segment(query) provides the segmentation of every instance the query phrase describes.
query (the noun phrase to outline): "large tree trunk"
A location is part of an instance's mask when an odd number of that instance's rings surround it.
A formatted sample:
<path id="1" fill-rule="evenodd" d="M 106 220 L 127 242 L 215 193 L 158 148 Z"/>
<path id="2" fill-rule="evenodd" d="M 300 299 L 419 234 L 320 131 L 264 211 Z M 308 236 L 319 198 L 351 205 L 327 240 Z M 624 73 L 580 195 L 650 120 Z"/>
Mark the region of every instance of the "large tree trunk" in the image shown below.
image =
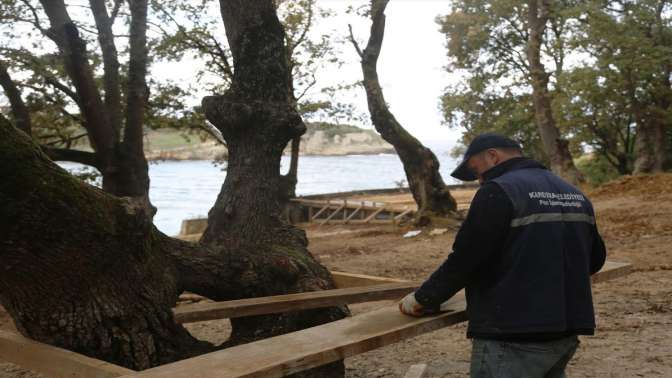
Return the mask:
<path id="1" fill-rule="evenodd" d="M 174 323 L 171 310 L 179 293 L 186 290 L 217 300 L 225 300 L 276 292 L 286 288 L 299 289 L 327 287 L 326 274 L 303 250 L 293 248 L 292 244 L 274 245 L 256 252 L 246 249 L 232 250 L 219 245 L 209 247 L 173 239 L 156 230 L 148 220 L 145 208 L 84 184 L 50 161 L 28 137 L 17 130 L 4 118 L 0 117 L 0 199 L 0 266 L 4 267 L 0 280 L 0 302 L 7 310 L 21 333 L 33 339 L 134 369 L 143 369 L 213 350 L 214 346 L 194 339 L 179 325 Z M 237 333 L 230 344 L 288 330 L 292 327 L 316 325 L 343 315 L 338 309 L 309 311 L 296 314 L 235 320 Z M 255 333 L 249 327 L 266 326 Z"/>
<path id="2" fill-rule="evenodd" d="M 220 4 L 227 37 L 234 61 L 234 76 L 230 87 L 224 95 L 205 97 L 202 103 L 207 119 L 218 128 L 227 143 L 229 156 L 226 178 L 219 196 L 208 217 L 208 226 L 201 241 L 213 247 L 238 250 L 243 259 L 256 259 L 263 262 L 257 265 L 255 275 L 239 277 L 242 282 L 252 281 L 257 284 L 249 290 L 234 293 L 238 298 L 334 288 L 333 281 L 328 271 L 316 262 L 307 249 L 307 240 L 304 232 L 288 224 L 282 219 L 278 193 L 281 184 L 280 161 L 283 150 L 289 141 L 304 134 L 305 127 L 295 107 L 284 49 L 284 33 L 271 0 L 221 0 Z M 250 341 L 313 326 L 341 318 L 347 314 L 346 308 L 332 308 L 294 313 L 233 319 L 231 344 Z M 344 365 L 340 362 L 303 374 L 308 377 L 343 376 Z"/>
<path id="3" fill-rule="evenodd" d="M 382 137 L 394 147 L 402 162 L 408 182 L 409 188 L 418 207 L 416 215 L 416 223 L 423 225 L 434 215 L 444 216 L 457 210 L 456 202 L 447 188 L 439 172 L 439 163 L 434 153 L 404 129 L 395 118 L 386 104 L 377 74 L 377 62 L 382 46 L 385 24 L 385 17 L 384 13 L 388 0 L 373 0 L 371 7 L 371 12 L 372 23 L 370 36 L 366 47 L 362 52 L 351 33 L 351 41 L 360 55 L 364 81 L 369 111 L 373 124 Z"/>
<path id="4" fill-rule="evenodd" d="M 551 164 L 551 170 L 571 183 L 576 184 L 584 180 L 581 174 L 574 164 L 569 149 L 569 142 L 562 138 L 553 117 L 548 87 L 549 75 L 541 61 L 541 48 L 548 19 L 551 5 L 549 0 L 529 0 L 528 5 L 528 35 L 527 54 L 533 91 L 533 99 L 535 111 L 535 118 L 544 149 L 548 156 Z"/>
<path id="5" fill-rule="evenodd" d="M 635 151 L 636 157 L 634 165 L 634 174 L 661 172 L 666 169 L 670 159 L 668 155 L 668 133 L 671 126 L 668 113 L 672 104 L 672 86 L 670 82 L 670 75 L 671 67 L 667 64 L 662 69 L 663 73 L 658 82 L 657 95 L 648 106 L 640 102 L 635 94 L 635 87 L 630 80 L 628 90 L 633 106 L 637 121 L 637 126 L 635 142 Z"/>
<path id="6" fill-rule="evenodd" d="M 135 369 L 142 369 L 178 359 L 208 348 L 207 344 L 196 341 L 180 326 L 173 322 L 171 309 L 181 289 L 177 265 L 170 260 L 166 251 L 181 252 L 179 245 L 188 250 L 186 244 L 167 245 L 172 240 L 154 229 L 141 208 L 82 183 L 54 164 L 25 135 L 21 135 L 8 125 L 0 125 L 0 200 L 0 266 L 4 267 L 0 280 L 0 301 L 12 317 L 19 331 L 27 337 Z"/>
<path id="7" fill-rule="evenodd" d="M 665 124 L 654 119 L 643 119 L 637 126 L 635 145 L 635 150 L 636 156 L 633 173 L 638 174 L 660 172 L 664 170 L 666 163 L 666 154 L 667 150 L 666 146 L 667 138 Z"/>

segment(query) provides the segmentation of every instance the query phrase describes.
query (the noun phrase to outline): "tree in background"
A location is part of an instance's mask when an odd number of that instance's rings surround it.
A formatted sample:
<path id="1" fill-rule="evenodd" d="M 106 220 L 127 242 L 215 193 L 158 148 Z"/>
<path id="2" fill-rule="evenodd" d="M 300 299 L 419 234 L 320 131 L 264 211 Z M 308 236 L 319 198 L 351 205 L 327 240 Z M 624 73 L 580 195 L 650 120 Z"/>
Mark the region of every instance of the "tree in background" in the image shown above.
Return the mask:
<path id="1" fill-rule="evenodd" d="M 535 114 L 538 126 L 541 114 L 546 121 L 552 120 L 569 143 L 569 150 L 575 157 L 588 151 L 599 155 L 599 159 L 620 174 L 660 171 L 670 156 L 670 61 L 670 2 L 658 0 L 641 1 L 534 2 L 518 3 L 507 1 L 483 2 L 459 2 L 452 13 L 438 20 L 447 36 L 451 68 L 463 70 L 469 76 L 465 81 L 448 89 L 442 99 L 444 115 L 448 124 L 467 128 L 466 140 L 477 133 L 494 129 L 521 140 L 527 152 L 538 158 L 538 148 L 529 146 L 544 140 L 544 134 L 533 130 L 525 114 Z M 551 111 L 543 104 L 549 99 Z M 533 91 L 529 91 L 529 83 L 534 84 Z M 548 88 L 544 92 L 544 79 Z M 530 113 L 533 105 L 537 111 Z"/>
<path id="2" fill-rule="evenodd" d="M 596 67 L 589 66 L 576 68 L 566 73 L 562 79 L 564 92 L 557 105 L 564 115 L 561 120 L 562 128 L 570 131 L 575 141 L 584 143 L 616 172 L 621 175 L 633 173 L 635 153 L 634 149 L 636 130 L 633 116 L 628 110 L 628 99 L 623 94 L 622 80 L 617 72 L 612 71 L 608 64 L 597 63 Z"/>
<path id="3" fill-rule="evenodd" d="M 446 34 L 450 69 L 467 74 L 466 83 L 448 89 L 442 100 L 444 115 L 449 124 L 459 124 L 463 118 L 469 118 L 467 138 L 488 129 L 487 124 L 491 123 L 490 131 L 494 129 L 520 140 L 527 151 L 537 152 L 543 149 L 544 155 L 540 160 L 548 162 L 553 170 L 570 181 L 576 182 L 581 178 L 572 161 L 569 146 L 556 125 L 553 103 L 555 94 L 560 90 L 557 85 L 557 76 L 561 74 L 564 68 L 565 47 L 563 42 L 566 37 L 565 25 L 566 21 L 559 9 L 551 8 L 549 2 L 540 1 L 518 2 L 507 0 L 491 1 L 458 1 L 453 3 L 453 9 L 450 14 L 438 19 L 442 32 Z M 553 62 L 550 72 L 543 64 L 544 59 Z M 487 120 L 473 120 L 486 113 Z M 532 147 L 531 143 L 540 143 L 540 147 Z M 531 125 L 537 130 L 533 134 Z M 476 126 L 471 132 L 470 126 Z M 558 8 L 560 3 L 554 3 Z"/>
<path id="4" fill-rule="evenodd" d="M 527 5 L 527 22 L 526 26 L 527 40 L 526 49 L 530 83 L 532 87 L 532 97 L 534 105 L 536 122 L 541 139 L 550 161 L 550 165 L 553 171 L 571 183 L 576 184 L 584 179 L 575 166 L 569 148 L 569 142 L 563 138 L 557 126 L 551 103 L 551 95 L 549 91 L 549 81 L 550 75 L 547 71 L 542 61 L 542 45 L 549 42 L 546 39 L 546 31 L 550 22 L 553 26 L 552 30 L 556 35 L 556 42 L 562 43 L 562 29 L 564 25 L 562 18 L 558 17 L 553 20 L 553 14 L 559 11 L 551 0 L 528 0 Z M 556 64 L 556 71 L 562 74 L 564 55 L 554 55 Z M 559 54 L 563 54 L 563 49 L 555 49 Z"/>
<path id="5" fill-rule="evenodd" d="M 372 122 L 383 139 L 392 144 L 401 160 L 407 177 L 409 188 L 418 207 L 416 215 L 416 223 L 425 224 L 429 222 L 431 216 L 443 216 L 454 212 L 457 208 L 456 203 L 445 184 L 439 172 L 439 164 L 438 160 L 432 151 L 424 146 L 401 126 L 390 111 L 385 101 L 378 77 L 376 66 L 383 42 L 385 23 L 385 17 L 384 13 L 388 0 L 372 0 L 370 14 L 372 22 L 370 34 L 366 48 L 362 51 L 350 30 L 350 39 L 361 59 L 361 64 L 363 75 L 363 84 L 366 92 L 368 106 Z"/>
<path id="6" fill-rule="evenodd" d="M 125 54 L 127 61 L 122 66 L 113 27 L 123 3 L 117 0 L 110 10 L 103 0 L 91 0 L 89 4 L 95 32 L 90 31 L 89 27 L 73 20 L 64 1 L 40 1 L 41 7 L 27 1 L 9 1 L 3 3 L 2 15 L 8 22 L 3 30 L 7 39 L 0 51 L 5 61 L 0 70 L 3 88 L 9 99 L 16 124 L 23 130 L 28 130 L 45 144 L 45 151 L 55 160 L 73 161 L 96 167 L 103 176 L 103 189 L 114 195 L 132 197 L 150 207 L 148 193 L 149 183 L 147 164 L 143 151 L 143 127 L 148 94 L 146 78 L 147 66 L 146 26 L 147 1 L 128 1 L 129 42 Z M 8 64 L 30 73 L 30 77 L 20 82 L 12 80 L 8 72 Z M 73 141 L 84 137 L 88 138 L 92 152 L 69 149 Z M 35 33 L 27 35 L 34 40 L 32 49 L 19 46 L 28 26 Z M 41 54 L 45 37 L 57 47 L 57 52 Z M 47 130 L 54 131 L 51 135 L 46 131 L 34 132 L 35 123 L 48 124 L 52 121 Z M 97 38 L 99 53 L 93 52 L 90 48 L 92 35 Z M 24 103 L 20 87 L 28 91 L 28 104 Z M 50 140 L 65 144 L 65 148 L 52 147 Z M 71 136 L 72 130 L 81 130 L 78 135 Z M 102 68 L 98 64 L 98 59 L 102 60 Z"/>
<path id="7" fill-rule="evenodd" d="M 605 97 L 619 100 L 618 108 L 612 116 L 616 121 L 628 117 L 629 126 L 635 129 L 634 146 L 634 163 L 630 162 L 630 169 L 636 173 L 660 172 L 665 167 L 668 149 L 668 138 L 666 134 L 672 125 L 672 88 L 670 78 L 672 66 L 672 27 L 670 14 L 672 3 L 664 0 L 645 0 L 641 1 L 614 1 L 602 2 L 592 1 L 581 5 L 577 10 L 579 22 L 576 28 L 576 44 L 593 57 L 597 67 L 593 90 L 605 92 L 602 96 L 595 97 L 593 102 L 599 103 Z M 622 126 L 610 129 L 622 139 Z"/>

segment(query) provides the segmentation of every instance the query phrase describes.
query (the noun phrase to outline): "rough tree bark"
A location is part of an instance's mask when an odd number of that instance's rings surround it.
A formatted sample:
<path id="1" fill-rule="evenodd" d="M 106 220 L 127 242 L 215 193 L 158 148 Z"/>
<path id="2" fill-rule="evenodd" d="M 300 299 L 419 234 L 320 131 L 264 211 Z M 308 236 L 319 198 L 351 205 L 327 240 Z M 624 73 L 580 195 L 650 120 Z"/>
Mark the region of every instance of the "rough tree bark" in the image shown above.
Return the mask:
<path id="1" fill-rule="evenodd" d="M 20 91 L 11 78 L 6 65 L 3 61 L 0 61 L 0 86 L 3 88 L 4 92 L 10 103 L 11 110 L 17 127 L 30 136 L 32 132 L 31 120 L 29 112 L 22 99 Z"/>
<path id="2" fill-rule="evenodd" d="M 204 98 L 204 107 L 209 118 L 223 133 L 230 145 L 229 169 L 222 191 L 210 214 L 210 223 L 202 244 L 191 244 L 167 237 L 153 227 L 146 214 L 147 208 L 127 199 L 118 198 L 79 182 L 49 160 L 29 138 L 0 116 L 0 216 L 0 265 L 4 269 L 0 279 L 0 302 L 13 318 L 20 332 L 31 338 L 131 368 L 141 369 L 212 350 L 213 346 L 196 340 L 173 321 L 171 309 L 179 293 L 186 290 L 217 300 L 333 288 L 333 282 L 328 271 L 317 263 L 307 250 L 306 234 L 280 220 L 277 195 L 280 155 L 287 142 L 305 130 L 295 108 L 287 102 L 286 82 L 277 80 L 285 67 L 276 58 L 282 47 L 282 30 L 270 0 L 241 1 L 222 2 L 222 11 L 236 64 L 234 83 L 226 95 Z M 316 325 L 343 317 L 348 309 L 340 307 L 232 320 L 233 334 L 227 346 Z M 345 370 L 340 362 L 304 373 L 300 376 L 341 377 Z"/>
<path id="3" fill-rule="evenodd" d="M 154 229 L 141 208 L 82 183 L 50 161 L 28 137 L 6 123 L 0 126 L 0 200 L 0 265 L 4 268 L 0 280 L 0 301 L 12 317 L 19 331 L 27 337 L 135 369 L 141 369 L 181 358 L 209 347 L 194 339 L 180 326 L 173 322 L 171 309 L 182 286 L 177 274 L 177 265 L 166 259 L 168 248 L 176 253 L 188 251 L 194 247 L 171 240 Z"/>
<path id="4" fill-rule="evenodd" d="M 145 213 L 146 208 L 126 199 L 113 196 L 83 183 L 56 165 L 25 135 L 12 126 L 4 117 L 0 117 L 0 198 L 0 266 L 4 267 L 0 280 L 0 300 L 22 334 L 33 339 L 134 369 L 139 370 L 210 351 L 218 347 L 194 339 L 179 325 L 174 323 L 171 309 L 180 293 L 186 290 L 217 300 L 225 300 L 279 291 L 283 288 L 327 286 L 323 279 L 305 273 L 309 268 L 324 273 L 309 256 L 287 246 L 274 246 L 274 254 L 252 253 L 242 249 L 228 249 L 220 245 L 208 246 L 184 242 L 166 236 L 154 228 Z M 343 315 L 336 308 L 252 319 L 240 319 L 245 325 L 260 324 L 270 329 L 257 329 L 259 335 L 240 335 L 224 346 L 274 333 L 288 330 L 288 326 L 309 326 Z M 333 369 L 323 371 L 313 376 L 336 376 Z"/>
<path id="5" fill-rule="evenodd" d="M 428 223 L 432 216 L 436 215 L 441 216 L 449 214 L 457 209 L 456 202 L 447 188 L 439 172 L 439 164 L 438 160 L 432 151 L 424 146 L 401 126 L 390 111 L 385 101 L 378 77 L 376 65 L 382 47 L 385 25 L 385 18 L 384 11 L 389 0 L 373 0 L 371 4 L 371 15 L 372 23 L 370 35 L 366 48 L 362 51 L 350 31 L 350 39 L 361 58 L 361 64 L 363 75 L 363 81 L 367 96 L 368 107 L 373 124 L 384 140 L 392 144 L 400 158 L 404 167 L 410 190 L 418 207 L 416 215 L 416 223 L 422 225 Z"/>
<path id="6" fill-rule="evenodd" d="M 227 144 L 229 152 L 227 174 L 219 196 L 208 217 L 208 226 L 201 239 L 202 243 L 218 248 L 241 251 L 242 256 L 263 261 L 254 275 L 239 277 L 243 281 L 254 281 L 256 285 L 253 290 L 234 293 L 238 298 L 334 288 L 333 281 L 328 271 L 316 262 L 307 249 L 307 240 L 304 232 L 286 223 L 282 218 L 278 195 L 281 180 L 280 161 L 283 150 L 290 140 L 297 138 L 305 132 L 305 126 L 298 113 L 290 89 L 291 81 L 285 56 L 284 33 L 271 0 L 221 0 L 220 5 L 227 37 L 232 54 L 234 70 L 232 84 L 223 95 L 204 97 L 202 104 L 207 119 L 219 129 Z M 344 307 L 294 313 L 233 319 L 230 344 L 250 341 L 313 326 L 341 318 L 348 313 Z M 343 376 L 344 365 L 340 362 L 303 374 L 307 376 Z"/>
<path id="7" fill-rule="evenodd" d="M 574 165 L 569 149 L 569 142 L 562 138 L 553 117 L 548 87 L 549 77 L 541 60 L 541 48 L 549 16 L 551 4 L 550 0 L 529 0 L 528 5 L 528 28 L 527 55 L 530 71 L 536 122 L 543 145 L 551 163 L 551 169 L 557 174 L 573 184 L 577 184 L 583 180 L 582 174 Z"/>
<path id="8" fill-rule="evenodd" d="M 666 155 L 667 151 L 666 144 L 667 140 L 666 129 L 666 125 L 658 120 L 652 119 L 644 119 L 638 122 L 635 143 L 635 152 L 636 156 L 633 173 L 640 174 L 662 172 L 665 168 L 667 156 Z"/>
<path id="9" fill-rule="evenodd" d="M 131 197 L 153 210 L 148 196 L 149 182 L 147 163 L 143 151 L 142 129 L 147 98 L 147 87 L 145 81 L 147 58 L 146 34 L 147 0 L 128 0 L 131 15 L 130 30 L 130 50 L 125 121 L 122 112 L 121 87 L 124 83 L 120 79 L 118 58 L 112 30 L 112 21 L 102 0 L 89 0 L 98 32 L 98 37 L 103 55 L 103 83 L 105 98 L 103 102 L 90 62 L 85 42 L 80 36 L 77 27 L 72 21 L 63 0 L 40 0 L 51 25 L 46 35 L 57 45 L 67 73 L 76 91 L 78 102 L 91 145 L 95 151 L 96 167 L 102 173 L 104 190 L 118 196 Z M 90 159 L 78 160 L 81 154 L 69 154 L 51 155 L 89 165 Z"/>
<path id="10" fill-rule="evenodd" d="M 657 97 L 653 99 L 651 104 L 644 104 L 639 101 L 635 93 L 635 87 L 631 80 L 628 81 L 628 92 L 632 102 L 637 124 L 635 143 L 635 160 L 633 173 L 638 174 L 662 172 L 668 164 L 668 139 L 667 130 L 671 127 L 667 114 L 672 104 L 672 86 L 670 80 L 670 74 L 672 67 L 667 63 L 663 68 L 658 84 Z"/>

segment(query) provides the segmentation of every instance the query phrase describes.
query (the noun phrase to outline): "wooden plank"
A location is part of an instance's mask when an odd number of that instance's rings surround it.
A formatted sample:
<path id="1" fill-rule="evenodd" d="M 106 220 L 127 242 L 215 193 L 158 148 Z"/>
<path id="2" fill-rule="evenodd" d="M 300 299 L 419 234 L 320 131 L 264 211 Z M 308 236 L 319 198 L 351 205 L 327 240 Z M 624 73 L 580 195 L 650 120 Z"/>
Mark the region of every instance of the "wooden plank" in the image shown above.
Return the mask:
<path id="1" fill-rule="evenodd" d="M 289 200 L 306 206 L 323 207 L 327 205 L 327 202 L 329 202 L 329 206 L 335 206 L 343 204 L 343 200 L 339 201 L 334 200 L 324 201 L 309 200 L 295 199 Z M 360 204 L 351 200 L 347 200 L 347 208 L 353 209 L 361 205 L 363 210 L 377 210 L 381 206 L 385 206 L 385 203 L 380 203 L 368 201 L 360 201 Z M 366 204 L 365 202 L 369 202 L 371 204 Z"/>
<path id="2" fill-rule="evenodd" d="M 35 341 L 11 332 L 0 331 L 0 360 L 13 363 L 22 367 L 42 374 L 51 378 L 110 378 L 135 373 L 135 371 L 63 349 Z"/>
<path id="3" fill-rule="evenodd" d="M 592 276 L 592 282 L 597 283 L 613 279 L 624 276 L 628 274 L 632 271 L 632 264 L 628 263 L 618 262 L 606 261 L 601 271 L 597 273 Z"/>
<path id="4" fill-rule="evenodd" d="M 218 377 L 280 377 L 342 359 L 408 338 L 466 320 L 465 304 L 462 298 L 453 301 L 454 312 L 440 314 L 436 316 L 417 318 L 406 316 L 400 313 L 396 305 L 384 307 L 378 310 L 308 329 L 243 345 L 146 370 L 131 377 L 156 377 L 189 378 L 197 376 L 201 378 Z"/>
<path id="5" fill-rule="evenodd" d="M 414 210 L 410 209 L 407 209 L 398 215 L 394 217 L 394 220 L 399 220 L 404 216 L 412 212 Z"/>
<path id="6" fill-rule="evenodd" d="M 365 220 L 351 220 L 346 223 L 348 224 L 380 224 L 389 225 L 391 221 L 390 221 L 389 217 L 388 219 L 375 219 L 367 221 Z M 338 224 L 344 224 L 343 220 L 341 219 L 333 219 L 329 221 L 330 226 L 331 225 Z"/>
<path id="7" fill-rule="evenodd" d="M 335 210 L 324 220 L 320 223 L 320 226 L 325 224 L 329 222 L 338 212 L 344 209 L 345 205 L 341 205 Z"/>
<path id="8" fill-rule="evenodd" d="M 277 313 L 301 310 L 380 300 L 398 299 L 417 288 L 420 283 L 406 282 L 383 283 L 373 286 L 357 287 L 273 296 L 252 298 L 220 302 L 202 303 L 181 306 L 173 309 L 177 323 L 186 323 L 210 320 Z"/>
<path id="9" fill-rule="evenodd" d="M 467 320 L 465 309 L 466 305 L 463 295 L 459 294 L 440 307 L 448 311 L 437 315 L 418 318 L 402 315 L 395 304 L 377 310 L 323 325 L 207 354 L 143 371 L 131 377 L 159 378 L 164 377 L 178 378 L 241 377 L 281 377 L 345 358 L 460 322 Z M 628 264 L 616 263 L 607 263 L 604 268 L 593 277 L 593 282 L 599 282 L 624 275 L 629 272 Z"/>
<path id="10" fill-rule="evenodd" d="M 384 283 L 391 283 L 410 282 L 407 280 L 367 275 L 342 272 L 338 271 L 331 271 L 332 277 L 337 288 L 339 289 L 353 287 L 360 287 L 383 284 Z"/>
<path id="11" fill-rule="evenodd" d="M 343 207 L 343 222 L 346 223 L 347 217 L 348 202 L 347 199 L 344 199 Z"/>
<path id="12" fill-rule="evenodd" d="M 346 224 L 362 209 L 363 205 L 359 205 L 361 206 L 356 207 L 352 213 L 346 218 L 345 218 L 343 223 Z"/>
<path id="13" fill-rule="evenodd" d="M 362 223 L 368 223 L 373 219 L 381 212 L 385 209 L 381 207 L 382 208 L 379 208 L 375 211 L 368 217 L 363 220 Z"/>
<path id="14" fill-rule="evenodd" d="M 316 213 L 311 219 L 314 220 L 325 211 L 331 206 L 330 201 L 327 201 L 327 204 Z"/>
<path id="15" fill-rule="evenodd" d="M 416 364 L 411 366 L 404 376 L 404 378 L 421 378 L 424 374 L 427 367 L 427 365 L 425 364 Z"/>

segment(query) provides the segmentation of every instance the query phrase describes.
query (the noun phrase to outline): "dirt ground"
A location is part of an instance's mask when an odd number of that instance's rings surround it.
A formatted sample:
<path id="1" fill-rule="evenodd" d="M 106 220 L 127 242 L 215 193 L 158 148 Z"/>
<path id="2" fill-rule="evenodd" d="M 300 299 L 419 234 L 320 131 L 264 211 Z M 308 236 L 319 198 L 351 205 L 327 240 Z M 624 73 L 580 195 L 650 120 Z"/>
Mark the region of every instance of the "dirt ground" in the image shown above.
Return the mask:
<path id="1" fill-rule="evenodd" d="M 570 377 L 672 377 L 672 174 L 654 176 L 628 177 L 587 192 L 596 207 L 598 225 L 608 247 L 608 260 L 632 262 L 635 270 L 630 275 L 595 285 L 594 294 L 598 326 L 595 337 L 582 337 L 580 349 L 567 370 Z M 439 235 L 429 235 L 431 228 L 412 238 L 404 238 L 403 234 L 409 230 L 384 226 L 306 226 L 312 252 L 321 262 L 332 270 L 417 280 L 423 279 L 444 260 L 450 250 L 456 230 L 450 229 Z M 422 363 L 428 365 L 425 377 L 467 377 L 471 344 L 465 337 L 466 324 L 459 324 L 347 359 L 347 377 L 402 377 L 411 365 Z M 217 342 L 225 340 L 230 329 L 227 320 L 191 324 L 187 327 L 197 337 Z M 13 365 L 0 363 L 0 378 L 38 377 Z M 354 315 L 392 303 L 387 300 L 350 306 Z M 0 310 L 0 329 L 13 330 L 11 320 Z"/>

